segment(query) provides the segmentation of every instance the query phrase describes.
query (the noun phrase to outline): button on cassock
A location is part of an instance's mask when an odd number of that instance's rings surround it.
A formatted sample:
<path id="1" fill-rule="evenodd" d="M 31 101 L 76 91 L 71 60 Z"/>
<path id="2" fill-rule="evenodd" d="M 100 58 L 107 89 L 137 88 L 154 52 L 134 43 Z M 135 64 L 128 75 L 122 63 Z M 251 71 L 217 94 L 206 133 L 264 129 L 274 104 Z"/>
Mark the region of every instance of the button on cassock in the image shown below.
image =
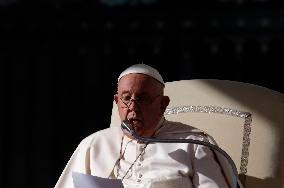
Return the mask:
<path id="1" fill-rule="evenodd" d="M 143 156 L 141 156 L 139 160 L 141 163 L 144 159 Z"/>

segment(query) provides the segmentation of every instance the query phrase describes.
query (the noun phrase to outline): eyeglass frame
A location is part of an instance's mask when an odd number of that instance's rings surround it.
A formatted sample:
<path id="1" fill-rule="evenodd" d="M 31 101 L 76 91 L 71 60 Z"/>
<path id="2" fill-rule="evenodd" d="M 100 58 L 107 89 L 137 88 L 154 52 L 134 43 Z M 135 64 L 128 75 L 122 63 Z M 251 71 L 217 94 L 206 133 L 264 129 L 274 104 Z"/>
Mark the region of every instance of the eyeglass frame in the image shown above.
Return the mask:
<path id="1" fill-rule="evenodd" d="M 125 102 L 125 100 L 123 100 L 121 96 L 118 97 L 125 106 L 126 107 L 120 107 L 123 108 L 129 108 L 132 102 L 134 102 L 140 106 L 141 107 L 148 105 L 150 105 L 155 102 L 155 100 L 160 96 L 164 96 L 161 94 L 159 94 L 151 98 L 149 96 L 149 100 L 147 101 L 150 101 L 145 104 L 141 104 L 141 102 L 137 101 L 140 99 L 136 99 L 131 97 L 129 100 L 129 102 Z"/>

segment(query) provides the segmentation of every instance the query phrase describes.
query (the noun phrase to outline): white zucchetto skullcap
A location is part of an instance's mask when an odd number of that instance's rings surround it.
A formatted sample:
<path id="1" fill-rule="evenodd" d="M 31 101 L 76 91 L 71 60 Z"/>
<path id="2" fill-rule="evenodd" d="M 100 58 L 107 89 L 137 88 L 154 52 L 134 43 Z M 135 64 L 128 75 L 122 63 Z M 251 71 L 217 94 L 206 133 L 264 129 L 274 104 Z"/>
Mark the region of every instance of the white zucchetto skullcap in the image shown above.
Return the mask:
<path id="1" fill-rule="evenodd" d="M 124 76 L 128 74 L 138 73 L 147 75 L 155 79 L 161 83 L 161 84 L 165 85 L 162 77 L 158 71 L 154 68 L 145 64 L 136 64 L 129 67 L 121 73 L 118 79 L 118 81 Z"/>

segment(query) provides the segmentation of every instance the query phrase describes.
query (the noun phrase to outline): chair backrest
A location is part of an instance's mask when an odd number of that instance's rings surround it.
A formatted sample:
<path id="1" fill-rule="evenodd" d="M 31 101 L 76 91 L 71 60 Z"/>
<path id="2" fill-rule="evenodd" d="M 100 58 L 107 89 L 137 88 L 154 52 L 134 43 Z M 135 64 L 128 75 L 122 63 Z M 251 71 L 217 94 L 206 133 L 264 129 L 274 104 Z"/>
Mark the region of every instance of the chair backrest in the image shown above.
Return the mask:
<path id="1" fill-rule="evenodd" d="M 225 150 L 232 158 L 236 164 L 239 172 L 244 178 L 244 186 L 248 188 L 256 187 L 260 188 L 269 187 L 284 187 L 284 95 L 278 92 L 259 86 L 240 82 L 224 80 L 202 79 L 197 80 L 185 80 L 170 82 L 166 82 L 165 94 L 171 98 L 171 102 L 165 113 L 166 119 L 173 121 L 178 121 L 195 127 L 203 130 L 213 137 L 217 142 L 221 148 Z M 120 121 L 118 115 L 116 105 L 114 105 L 112 114 L 111 127 L 115 122 Z"/>

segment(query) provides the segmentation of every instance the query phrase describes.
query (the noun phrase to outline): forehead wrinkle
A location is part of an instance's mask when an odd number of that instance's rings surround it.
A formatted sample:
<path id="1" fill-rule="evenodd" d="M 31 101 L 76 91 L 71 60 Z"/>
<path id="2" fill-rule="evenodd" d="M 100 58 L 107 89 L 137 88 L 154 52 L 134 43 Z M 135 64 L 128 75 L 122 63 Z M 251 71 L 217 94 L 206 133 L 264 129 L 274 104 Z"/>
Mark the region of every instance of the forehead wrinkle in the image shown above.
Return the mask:
<path id="1" fill-rule="evenodd" d="M 127 80 L 127 81 L 123 83 L 125 84 L 119 84 L 118 87 L 118 91 L 121 91 L 121 95 L 122 94 L 128 93 L 131 94 L 135 91 L 132 91 L 136 89 L 134 88 L 138 86 L 136 82 L 138 81 L 134 81 L 137 79 L 132 79 L 131 80 Z"/>

